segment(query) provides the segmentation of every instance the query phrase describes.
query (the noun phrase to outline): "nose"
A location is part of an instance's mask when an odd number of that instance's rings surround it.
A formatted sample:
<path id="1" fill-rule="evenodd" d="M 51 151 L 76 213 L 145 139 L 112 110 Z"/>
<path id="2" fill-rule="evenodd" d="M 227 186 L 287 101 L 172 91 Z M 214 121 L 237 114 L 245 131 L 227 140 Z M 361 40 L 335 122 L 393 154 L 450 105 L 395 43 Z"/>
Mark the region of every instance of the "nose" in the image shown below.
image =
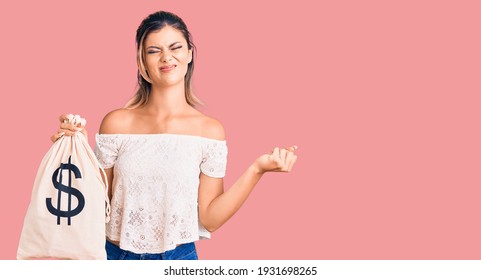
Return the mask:
<path id="1" fill-rule="evenodd" d="M 167 50 L 167 51 L 162 52 L 161 61 L 164 62 L 168 62 L 172 59 L 172 55 L 170 51 L 171 50 Z"/>

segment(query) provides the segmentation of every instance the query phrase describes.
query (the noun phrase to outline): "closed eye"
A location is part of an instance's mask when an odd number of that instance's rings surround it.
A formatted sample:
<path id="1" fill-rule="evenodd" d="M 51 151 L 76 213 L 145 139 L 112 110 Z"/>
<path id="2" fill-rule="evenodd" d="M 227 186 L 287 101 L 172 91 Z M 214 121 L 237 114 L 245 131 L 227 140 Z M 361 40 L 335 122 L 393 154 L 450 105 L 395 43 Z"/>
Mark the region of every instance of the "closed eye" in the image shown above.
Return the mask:
<path id="1" fill-rule="evenodd" d="M 150 54 L 157 53 L 161 50 L 150 50 L 146 53 Z M 176 47 L 175 47 L 171 49 L 172 51 L 175 50 L 182 48 L 182 46 L 178 46 Z"/>

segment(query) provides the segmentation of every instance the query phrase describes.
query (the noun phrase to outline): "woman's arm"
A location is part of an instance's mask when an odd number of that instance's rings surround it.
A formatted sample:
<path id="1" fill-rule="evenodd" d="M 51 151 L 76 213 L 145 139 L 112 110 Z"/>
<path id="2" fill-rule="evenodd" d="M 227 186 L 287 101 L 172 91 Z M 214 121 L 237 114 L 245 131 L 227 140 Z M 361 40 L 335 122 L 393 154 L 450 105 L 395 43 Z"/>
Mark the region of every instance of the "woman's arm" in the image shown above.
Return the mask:
<path id="1" fill-rule="evenodd" d="M 287 149 L 283 149 L 275 148 L 271 154 L 266 154 L 256 159 L 228 190 L 224 193 L 223 186 L 223 179 L 210 177 L 202 173 L 200 175 L 200 182 L 198 198 L 199 216 L 200 222 L 208 231 L 212 232 L 216 230 L 234 215 L 246 200 L 253 189 L 265 172 L 275 171 L 284 172 L 290 172 L 294 163 L 298 159 L 294 152 L 298 147 L 294 146 Z M 224 138 L 222 127 L 218 127 L 211 137 L 220 139 Z"/>
<path id="2" fill-rule="evenodd" d="M 199 216 L 201 224 L 210 232 L 212 232 L 216 230 L 234 215 L 245 201 L 254 187 L 261 177 L 263 175 L 254 172 L 253 168 L 248 168 L 232 187 L 226 192 L 223 191 L 223 179 L 209 177 L 201 173 L 200 177 L 199 198 Z"/>
<path id="3" fill-rule="evenodd" d="M 111 201 L 112 197 L 113 189 L 112 191 L 113 187 L 112 183 L 113 181 L 113 166 L 112 168 L 104 169 L 104 170 L 106 174 L 109 188 L 108 189 L 108 193 L 109 201 Z M 105 182 L 104 183 L 105 185 Z"/>
<path id="4" fill-rule="evenodd" d="M 297 158 L 293 152 L 297 147 L 291 147 L 288 152 L 284 149 L 275 148 L 272 154 L 268 155 L 264 155 L 257 159 L 238 179 L 225 193 L 223 190 L 223 178 L 213 178 L 201 173 L 200 177 L 199 198 L 199 217 L 202 224 L 208 231 L 212 232 L 216 230 L 234 215 L 246 200 L 253 189 L 264 173 L 270 171 L 280 171 L 289 172 Z"/>

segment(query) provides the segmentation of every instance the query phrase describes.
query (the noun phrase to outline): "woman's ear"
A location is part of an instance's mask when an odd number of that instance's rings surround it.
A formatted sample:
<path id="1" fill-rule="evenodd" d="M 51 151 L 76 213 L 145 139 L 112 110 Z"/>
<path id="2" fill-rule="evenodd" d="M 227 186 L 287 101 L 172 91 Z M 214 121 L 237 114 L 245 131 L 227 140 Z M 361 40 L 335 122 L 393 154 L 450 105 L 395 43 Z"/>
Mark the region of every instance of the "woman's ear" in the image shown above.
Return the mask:
<path id="1" fill-rule="evenodd" d="M 191 63 L 192 61 L 193 50 L 191 49 L 189 49 L 189 62 L 187 63 Z"/>

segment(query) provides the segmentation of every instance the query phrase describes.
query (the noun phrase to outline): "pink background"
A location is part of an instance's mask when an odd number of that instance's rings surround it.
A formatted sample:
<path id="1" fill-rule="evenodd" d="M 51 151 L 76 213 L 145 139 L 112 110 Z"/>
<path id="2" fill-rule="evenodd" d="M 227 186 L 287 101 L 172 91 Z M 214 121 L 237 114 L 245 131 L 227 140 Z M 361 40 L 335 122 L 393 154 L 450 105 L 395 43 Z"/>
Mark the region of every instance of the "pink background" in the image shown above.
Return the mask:
<path id="1" fill-rule="evenodd" d="M 0 259 L 14 259 L 38 164 L 51 145 L 49 137 L 58 127 L 57 118 L 63 112 L 79 113 L 87 119 L 92 147 L 102 117 L 108 112 L 123 105 L 133 94 L 136 82 L 135 31 L 143 17 L 157 10 L 173 11 L 184 19 L 192 32 L 198 49 L 194 83 L 196 92 L 207 105 L 202 111 L 221 120 L 226 129 L 229 148 L 228 169 L 225 184 L 227 189 L 255 158 L 277 146 L 299 145 L 299 161 L 290 174 L 266 174 L 242 209 L 209 240 L 197 242 L 200 259 L 481 259 L 481 134 L 479 130 L 481 82 L 480 3 L 476 1 L 157 1 L 138 1 L 9 1 L 0 3 L 2 41 L 0 54 L 3 104 L 0 117 L 2 129 L 0 211 L 1 224 Z"/>

